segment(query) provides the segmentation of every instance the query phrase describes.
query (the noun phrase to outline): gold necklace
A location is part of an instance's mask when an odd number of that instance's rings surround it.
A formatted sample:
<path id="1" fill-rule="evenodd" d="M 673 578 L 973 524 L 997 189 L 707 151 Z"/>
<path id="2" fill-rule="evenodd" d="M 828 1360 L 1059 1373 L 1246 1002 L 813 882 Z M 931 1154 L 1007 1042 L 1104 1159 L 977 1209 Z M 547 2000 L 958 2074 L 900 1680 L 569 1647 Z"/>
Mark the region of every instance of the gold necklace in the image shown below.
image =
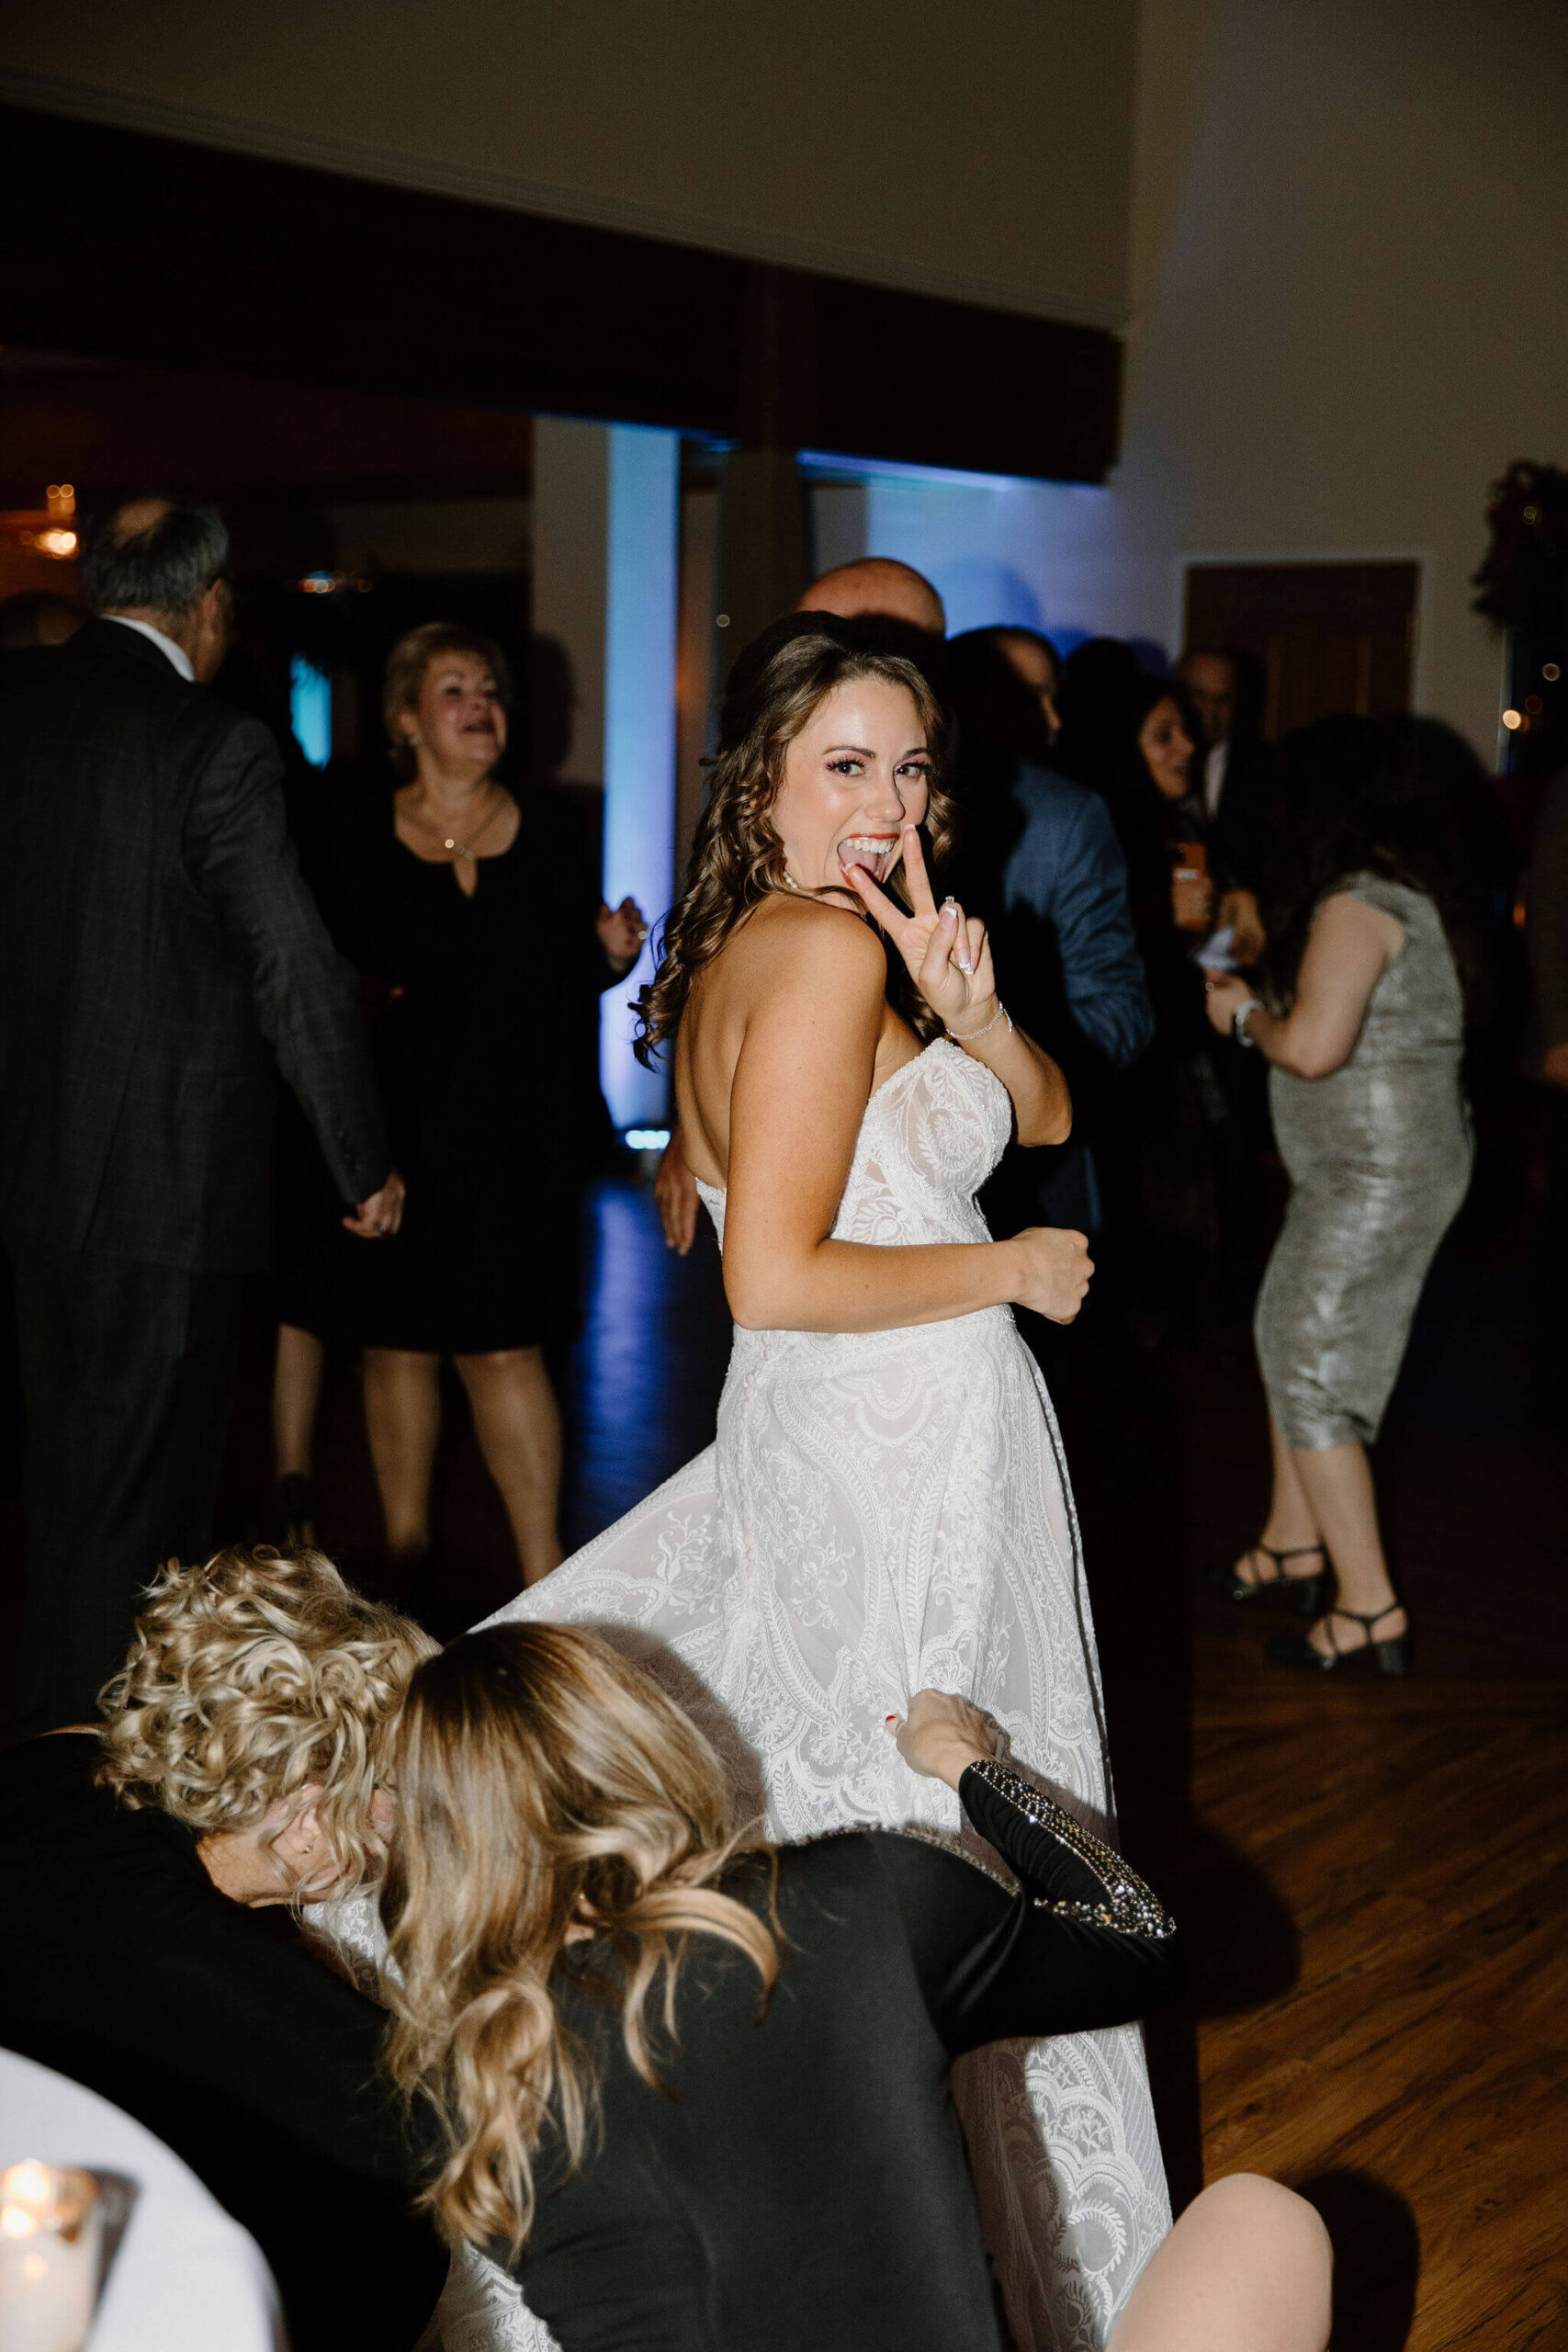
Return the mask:
<path id="1" fill-rule="evenodd" d="M 421 820 L 430 825 L 431 830 L 441 837 L 444 848 L 457 856 L 477 860 L 475 850 L 454 836 L 445 835 L 440 828 L 421 810 Z M 482 837 L 499 812 L 502 797 L 498 797 L 482 822 L 473 832 L 473 838 L 476 842 Z"/>

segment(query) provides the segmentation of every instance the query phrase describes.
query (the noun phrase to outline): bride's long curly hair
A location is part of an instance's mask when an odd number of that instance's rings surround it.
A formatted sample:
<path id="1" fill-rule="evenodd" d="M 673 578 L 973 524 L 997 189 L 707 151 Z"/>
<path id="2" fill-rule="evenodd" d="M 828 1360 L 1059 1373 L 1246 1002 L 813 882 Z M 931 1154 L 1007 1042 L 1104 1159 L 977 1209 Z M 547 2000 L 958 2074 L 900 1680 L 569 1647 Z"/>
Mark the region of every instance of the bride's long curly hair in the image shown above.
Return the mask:
<path id="1" fill-rule="evenodd" d="M 646 1067 L 675 1034 L 694 981 L 754 907 L 771 893 L 789 890 L 784 849 L 771 815 L 782 782 L 788 748 L 834 688 L 861 679 L 875 678 L 907 690 L 916 706 L 932 771 L 922 846 L 934 876 L 954 846 L 957 812 L 945 792 L 947 730 L 942 706 L 914 662 L 878 646 L 864 624 L 818 622 L 795 627 L 769 650 L 773 631 L 745 649 L 737 662 L 724 705 L 719 746 L 711 764 L 708 798 L 695 832 L 683 890 L 663 925 L 658 972 L 640 993 L 636 1053 Z M 895 956 L 890 992 L 923 1043 L 942 1033 L 942 1024 L 918 997 Z M 890 886 L 908 904 L 901 865 Z"/>
<path id="2" fill-rule="evenodd" d="M 425 2093 L 445 2126 L 446 2163 L 423 2196 L 447 2241 L 522 2248 L 534 2220 L 536 2150 L 547 2128 L 576 2165 L 594 2111 L 596 2082 L 552 2000 L 551 1973 L 587 1926 L 593 1985 L 620 2006 L 625 2047 L 638 2075 L 658 2088 L 648 2004 L 657 1989 L 666 2039 L 674 2040 L 676 1976 L 692 1933 L 730 1943 L 757 1969 L 764 2005 L 778 1974 L 777 1945 L 768 1924 L 718 1884 L 738 1854 L 770 1850 L 738 1820 L 718 1761 L 704 1737 L 651 1679 L 596 1635 L 560 1625 L 513 1623 L 465 1636 L 414 1673 L 401 1716 L 394 1773 L 400 1820 L 380 1905 L 391 1963 L 384 1988 L 395 2018 L 387 2047 L 388 2066 L 405 2094 Z"/>

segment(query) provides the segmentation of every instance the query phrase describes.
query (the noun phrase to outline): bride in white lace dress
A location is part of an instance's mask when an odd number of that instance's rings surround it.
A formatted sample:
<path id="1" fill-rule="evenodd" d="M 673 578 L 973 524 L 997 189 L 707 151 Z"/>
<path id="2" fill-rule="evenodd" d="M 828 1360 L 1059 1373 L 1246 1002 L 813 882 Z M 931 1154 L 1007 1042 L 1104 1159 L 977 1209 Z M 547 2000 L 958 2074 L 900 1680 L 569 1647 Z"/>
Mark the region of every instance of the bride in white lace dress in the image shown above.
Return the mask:
<path id="1" fill-rule="evenodd" d="M 944 847 L 950 812 L 933 781 L 941 715 L 916 669 L 832 632 L 797 633 L 753 669 L 725 745 L 645 1019 L 650 1046 L 672 1036 L 682 1144 L 719 1235 L 737 1333 L 714 1446 L 501 1615 L 595 1624 L 632 1644 L 715 1738 L 784 1839 L 857 1821 L 960 1832 L 957 1800 L 902 1764 L 886 1724 L 924 1686 L 965 1693 L 1006 1732 L 1012 1756 L 1102 1832 L 1111 1824 L 1097 1665 L 1077 1525 L 1053 1413 L 1010 1304 L 1070 1321 L 1090 1271 L 1081 1237 L 1038 1230 L 993 1243 L 973 1197 L 1008 1143 L 1060 1141 L 1071 1117 L 1061 1073 L 998 1006 L 983 926 L 931 901 L 918 827 Z M 1139 2034 L 1127 2029 L 991 2049 L 964 2062 L 956 2086 L 987 2235 L 1018 2342 L 1028 2352 L 1097 2352 L 1170 2217 Z M 900 865 L 906 905 L 886 895 Z"/>

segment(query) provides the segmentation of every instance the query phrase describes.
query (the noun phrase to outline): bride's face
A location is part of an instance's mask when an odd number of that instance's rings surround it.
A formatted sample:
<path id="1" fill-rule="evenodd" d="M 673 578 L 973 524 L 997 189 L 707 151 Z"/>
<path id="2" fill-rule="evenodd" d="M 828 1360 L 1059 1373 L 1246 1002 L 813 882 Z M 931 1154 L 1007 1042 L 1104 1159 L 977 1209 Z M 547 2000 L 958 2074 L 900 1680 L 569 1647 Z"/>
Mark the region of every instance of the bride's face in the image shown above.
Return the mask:
<path id="1" fill-rule="evenodd" d="M 900 861 L 903 825 L 923 821 L 930 794 L 931 759 L 917 706 L 908 690 L 878 678 L 850 681 L 829 693 L 789 747 L 771 820 L 784 842 L 790 876 L 802 890 L 848 889 L 843 870 L 858 864 L 884 886 Z"/>

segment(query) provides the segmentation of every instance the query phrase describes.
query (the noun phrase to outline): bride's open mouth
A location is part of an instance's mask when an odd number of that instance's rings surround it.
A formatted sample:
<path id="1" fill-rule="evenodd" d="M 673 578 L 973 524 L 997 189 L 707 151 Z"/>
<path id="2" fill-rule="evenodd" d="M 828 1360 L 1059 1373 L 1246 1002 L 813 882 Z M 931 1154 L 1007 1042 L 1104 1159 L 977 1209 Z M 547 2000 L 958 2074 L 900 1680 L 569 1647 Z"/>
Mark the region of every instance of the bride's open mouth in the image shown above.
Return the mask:
<path id="1" fill-rule="evenodd" d="M 886 880 L 896 863 L 901 843 L 901 835 L 896 833 L 852 836 L 839 842 L 837 854 L 841 868 L 859 865 L 879 885 Z"/>

